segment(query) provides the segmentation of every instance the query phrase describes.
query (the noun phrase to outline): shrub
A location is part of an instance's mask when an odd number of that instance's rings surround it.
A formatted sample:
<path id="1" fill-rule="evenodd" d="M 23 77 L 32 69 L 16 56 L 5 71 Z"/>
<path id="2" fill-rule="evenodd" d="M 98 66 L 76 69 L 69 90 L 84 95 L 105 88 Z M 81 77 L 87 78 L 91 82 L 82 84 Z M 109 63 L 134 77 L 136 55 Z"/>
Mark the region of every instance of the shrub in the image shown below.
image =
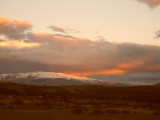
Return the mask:
<path id="1" fill-rule="evenodd" d="M 120 113 L 120 111 L 115 109 L 107 109 L 106 112 L 109 113 L 115 114 Z"/>
<path id="2" fill-rule="evenodd" d="M 73 113 L 78 114 L 82 114 L 83 112 L 83 108 L 81 107 L 75 107 L 72 111 Z"/>
<path id="3" fill-rule="evenodd" d="M 43 109 L 49 109 L 53 108 L 53 106 L 52 102 L 47 101 L 49 102 L 43 101 L 39 102 L 38 102 L 34 105 L 37 107 Z"/>
<path id="4" fill-rule="evenodd" d="M 160 111 L 154 111 L 153 114 L 156 115 L 160 115 Z"/>
<path id="5" fill-rule="evenodd" d="M 4 103 L 0 102 L 0 107 L 4 107 L 6 105 Z"/>
<path id="6" fill-rule="evenodd" d="M 95 109 L 95 111 L 94 109 L 92 113 L 96 115 L 100 115 L 104 113 L 103 111 L 99 109 Z"/>
<path id="7" fill-rule="evenodd" d="M 132 112 L 129 110 L 122 110 L 122 113 L 125 114 L 130 114 Z"/>
<path id="8" fill-rule="evenodd" d="M 12 103 L 12 104 L 17 105 L 18 105 L 18 106 L 23 104 L 24 102 L 20 97 L 16 97 Z"/>

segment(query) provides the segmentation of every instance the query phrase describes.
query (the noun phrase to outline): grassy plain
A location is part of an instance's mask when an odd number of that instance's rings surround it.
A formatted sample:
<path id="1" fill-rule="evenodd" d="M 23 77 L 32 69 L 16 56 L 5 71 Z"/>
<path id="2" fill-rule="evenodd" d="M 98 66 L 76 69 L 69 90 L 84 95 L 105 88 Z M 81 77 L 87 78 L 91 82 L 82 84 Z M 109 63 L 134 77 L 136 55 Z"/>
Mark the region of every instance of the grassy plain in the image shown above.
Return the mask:
<path id="1" fill-rule="evenodd" d="M 0 120 L 160 120 L 160 85 L 152 86 L 146 86 L 124 87 L 120 87 L 98 86 L 63 86 L 59 87 L 26 85 L 10 83 L 6 83 L 0 82 Z"/>

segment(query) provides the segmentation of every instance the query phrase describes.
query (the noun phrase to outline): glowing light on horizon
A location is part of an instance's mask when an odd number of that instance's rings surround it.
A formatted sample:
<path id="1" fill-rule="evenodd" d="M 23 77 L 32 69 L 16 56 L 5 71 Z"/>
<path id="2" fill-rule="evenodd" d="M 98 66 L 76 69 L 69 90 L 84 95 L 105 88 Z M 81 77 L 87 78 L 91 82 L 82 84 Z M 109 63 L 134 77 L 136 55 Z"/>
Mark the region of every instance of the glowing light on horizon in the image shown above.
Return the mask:
<path id="1" fill-rule="evenodd" d="M 23 41 L 4 41 L 0 42 L 0 47 L 11 47 L 20 48 L 18 49 L 29 47 L 27 48 L 36 47 L 40 45 L 41 44 L 37 43 L 27 43 Z"/>
<path id="2" fill-rule="evenodd" d="M 67 73 L 67 72 L 63 74 L 65 74 L 75 76 L 84 76 L 97 75 L 109 75 L 107 76 L 114 75 L 124 75 L 127 73 L 123 70 L 117 69 L 114 69 L 110 70 L 99 71 L 93 72 L 71 72 Z"/>

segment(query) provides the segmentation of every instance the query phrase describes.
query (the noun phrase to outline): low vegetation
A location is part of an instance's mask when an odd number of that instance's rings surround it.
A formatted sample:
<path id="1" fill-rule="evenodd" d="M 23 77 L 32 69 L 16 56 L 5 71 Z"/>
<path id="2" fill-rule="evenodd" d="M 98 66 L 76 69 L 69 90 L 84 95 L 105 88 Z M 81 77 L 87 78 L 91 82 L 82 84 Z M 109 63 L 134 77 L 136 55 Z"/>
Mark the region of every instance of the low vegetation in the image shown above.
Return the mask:
<path id="1" fill-rule="evenodd" d="M 0 82 L 0 110 L 13 110 L 11 111 L 18 110 L 48 110 L 48 111 L 52 110 L 63 111 L 63 110 L 67 111 L 72 115 L 84 115 L 107 116 L 113 114 L 117 116 L 123 116 L 127 115 L 131 116 L 140 115 L 144 116 L 148 115 L 152 116 L 151 118 L 155 117 L 160 118 L 160 85 L 150 86 L 146 86 L 124 87 L 120 87 L 98 86 L 42 86 L 24 85 L 20 84 L 10 83 Z"/>

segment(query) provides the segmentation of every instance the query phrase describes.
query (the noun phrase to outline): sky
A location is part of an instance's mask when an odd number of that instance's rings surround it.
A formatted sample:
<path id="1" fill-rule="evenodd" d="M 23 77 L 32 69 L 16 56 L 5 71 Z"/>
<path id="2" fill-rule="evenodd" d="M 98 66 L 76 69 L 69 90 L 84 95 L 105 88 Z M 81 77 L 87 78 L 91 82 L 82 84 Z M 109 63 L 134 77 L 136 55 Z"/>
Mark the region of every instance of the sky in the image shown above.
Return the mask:
<path id="1" fill-rule="evenodd" d="M 0 0 L 0 73 L 14 73 L 39 71 L 58 72 L 78 76 L 84 76 L 102 78 L 107 80 L 112 78 L 113 76 L 115 81 L 122 81 L 122 79 L 128 80 L 132 82 L 147 83 L 149 84 L 159 82 L 160 76 L 160 21 L 160 0 L 80 0 L 11 0 Z M 146 79 L 149 81 L 144 81 Z"/>

